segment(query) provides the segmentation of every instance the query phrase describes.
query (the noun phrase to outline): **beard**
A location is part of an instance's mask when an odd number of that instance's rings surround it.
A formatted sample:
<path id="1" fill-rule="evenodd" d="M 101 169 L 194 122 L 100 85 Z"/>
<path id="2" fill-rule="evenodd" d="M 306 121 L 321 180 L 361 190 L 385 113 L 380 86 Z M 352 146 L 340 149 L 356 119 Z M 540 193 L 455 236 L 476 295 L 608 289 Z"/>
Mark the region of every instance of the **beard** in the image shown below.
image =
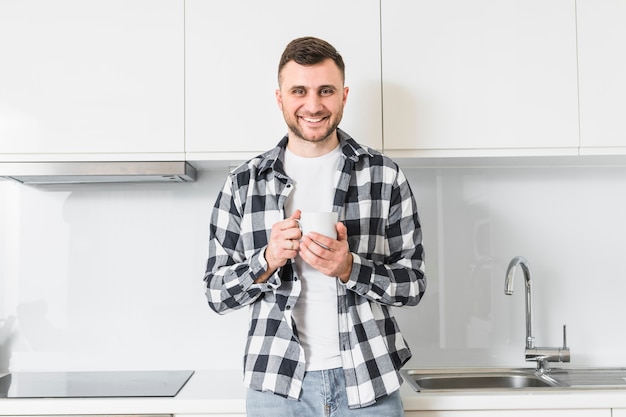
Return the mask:
<path id="1" fill-rule="evenodd" d="M 330 120 L 330 124 L 326 130 L 315 131 L 313 134 L 306 135 L 300 125 L 298 117 L 290 117 L 286 114 L 283 115 L 288 128 L 296 137 L 307 142 L 321 143 L 330 139 L 334 134 L 342 118 L 342 111 L 341 113 L 336 114 L 334 118 Z M 315 118 L 317 116 L 313 115 L 309 117 Z"/>

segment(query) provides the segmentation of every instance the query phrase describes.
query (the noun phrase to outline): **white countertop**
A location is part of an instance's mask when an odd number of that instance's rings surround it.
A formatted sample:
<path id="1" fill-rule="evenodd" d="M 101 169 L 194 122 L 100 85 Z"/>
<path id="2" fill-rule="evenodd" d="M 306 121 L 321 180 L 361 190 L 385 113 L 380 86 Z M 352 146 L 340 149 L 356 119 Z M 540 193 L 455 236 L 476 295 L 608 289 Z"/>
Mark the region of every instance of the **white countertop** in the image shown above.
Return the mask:
<path id="1" fill-rule="evenodd" d="M 0 415 L 75 414 L 184 414 L 217 413 L 238 413 L 245 414 L 245 388 L 242 381 L 242 373 L 235 371 L 196 371 L 176 397 L 144 398 L 107 398 L 61 399 L 57 398 L 49 399 L 0 399 Z"/>
<path id="2" fill-rule="evenodd" d="M 233 413 L 245 414 L 245 389 L 243 385 L 241 373 L 236 371 L 196 371 L 177 396 L 172 398 L 113 398 L 63 399 L 0 399 L 0 415 L 103 414 L 194 414 Z M 525 409 L 626 408 L 626 390 L 560 390 L 556 389 L 544 390 L 506 391 L 478 393 L 417 393 L 406 382 L 401 389 L 405 410 L 475 410 L 498 409 Z"/>

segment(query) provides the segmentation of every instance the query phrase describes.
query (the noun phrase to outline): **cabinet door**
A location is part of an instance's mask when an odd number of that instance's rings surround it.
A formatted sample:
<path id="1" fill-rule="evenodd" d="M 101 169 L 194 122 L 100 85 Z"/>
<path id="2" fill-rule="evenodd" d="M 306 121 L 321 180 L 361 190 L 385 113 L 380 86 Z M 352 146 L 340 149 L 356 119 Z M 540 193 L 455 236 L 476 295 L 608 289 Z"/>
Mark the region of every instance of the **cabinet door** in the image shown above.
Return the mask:
<path id="1" fill-rule="evenodd" d="M 422 156 L 563 154 L 576 154 L 579 143 L 577 95 L 575 6 L 574 0 L 479 0 L 475 1 L 455 0 L 431 1 L 382 0 L 382 68 L 383 80 L 384 148 L 389 154 Z"/>
<path id="2" fill-rule="evenodd" d="M 583 409 L 577 410 L 573 409 L 569 410 L 549 409 L 551 410 L 482 410 L 460 411 L 407 411 L 404 417 L 611 417 L 611 409 Z"/>
<path id="3" fill-rule="evenodd" d="M 626 41 L 626 2 L 611 0 L 577 0 L 580 85 L 580 106 L 581 152 L 589 154 L 612 153 L 626 153 L 626 102 L 624 98 L 626 94 Z"/>
<path id="4" fill-rule="evenodd" d="M 179 0 L 2 0 L 0 8 L 0 160 L 165 159 L 182 159 L 184 155 L 184 2 Z"/>
<path id="5" fill-rule="evenodd" d="M 292 39 L 303 36 L 317 36 L 333 44 L 342 55 L 346 64 L 346 84 L 350 89 L 341 127 L 359 142 L 380 149 L 382 145 L 380 67 L 379 0 L 322 0 L 312 3 L 283 0 L 244 0 L 222 1 L 186 0 L 186 149 L 191 160 L 238 156 L 245 157 L 255 155 L 276 145 L 288 130 L 275 100 L 278 61 L 285 47 Z"/>

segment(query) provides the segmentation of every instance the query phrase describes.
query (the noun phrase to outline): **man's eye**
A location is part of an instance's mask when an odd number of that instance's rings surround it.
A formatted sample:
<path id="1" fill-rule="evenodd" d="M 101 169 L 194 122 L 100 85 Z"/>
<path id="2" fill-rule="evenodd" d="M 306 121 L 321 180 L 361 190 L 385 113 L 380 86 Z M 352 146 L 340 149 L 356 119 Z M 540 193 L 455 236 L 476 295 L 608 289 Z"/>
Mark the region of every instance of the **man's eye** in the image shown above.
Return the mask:
<path id="1" fill-rule="evenodd" d="M 296 95 L 301 95 L 305 94 L 305 93 L 304 89 L 296 89 L 292 90 L 292 93 Z"/>
<path id="2" fill-rule="evenodd" d="M 321 90 L 320 89 L 320 94 L 323 95 L 332 95 L 334 93 L 334 89 L 330 88 L 325 88 Z"/>

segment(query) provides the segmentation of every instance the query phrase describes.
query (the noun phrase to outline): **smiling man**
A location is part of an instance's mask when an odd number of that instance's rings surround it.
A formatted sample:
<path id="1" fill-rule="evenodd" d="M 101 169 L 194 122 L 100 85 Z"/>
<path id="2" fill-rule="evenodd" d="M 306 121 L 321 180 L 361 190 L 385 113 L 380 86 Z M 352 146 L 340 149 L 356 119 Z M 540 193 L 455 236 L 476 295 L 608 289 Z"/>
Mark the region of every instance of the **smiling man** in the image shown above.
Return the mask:
<path id="1" fill-rule="evenodd" d="M 249 307 L 250 323 L 244 361 L 244 382 L 247 387 L 247 415 L 268 417 L 355 416 L 397 417 L 403 415 L 399 389 L 401 382 L 399 369 L 412 356 L 389 307 L 414 306 L 421 300 L 426 287 L 421 230 L 415 199 L 403 173 L 393 161 L 380 153 L 359 144 L 339 128 L 349 91 L 344 85 L 345 69 L 343 59 L 333 46 L 318 38 L 304 37 L 288 43 L 279 63 L 276 99 L 289 131 L 275 148 L 243 164 L 231 173 L 217 199 L 211 217 L 209 255 L 205 276 L 207 300 L 211 308 L 221 314 L 244 307 Z M 336 236 L 326 236 L 313 232 L 303 236 L 297 223 L 303 212 L 337 212 Z"/>
<path id="2" fill-rule="evenodd" d="M 294 140 L 288 143 L 288 147 L 297 153 L 312 154 L 303 156 L 315 157 L 329 152 L 338 145 L 337 128 L 342 118 L 343 110 L 348 94 L 348 87 L 344 87 L 343 72 L 332 59 L 328 58 L 321 62 L 311 65 L 302 65 L 294 61 L 281 62 L 279 69 L 279 88 L 276 92 L 276 98 L 289 130 L 289 137 Z M 306 62 L 309 58 L 305 55 L 299 62 Z M 318 85 L 321 79 L 329 84 Z"/>

